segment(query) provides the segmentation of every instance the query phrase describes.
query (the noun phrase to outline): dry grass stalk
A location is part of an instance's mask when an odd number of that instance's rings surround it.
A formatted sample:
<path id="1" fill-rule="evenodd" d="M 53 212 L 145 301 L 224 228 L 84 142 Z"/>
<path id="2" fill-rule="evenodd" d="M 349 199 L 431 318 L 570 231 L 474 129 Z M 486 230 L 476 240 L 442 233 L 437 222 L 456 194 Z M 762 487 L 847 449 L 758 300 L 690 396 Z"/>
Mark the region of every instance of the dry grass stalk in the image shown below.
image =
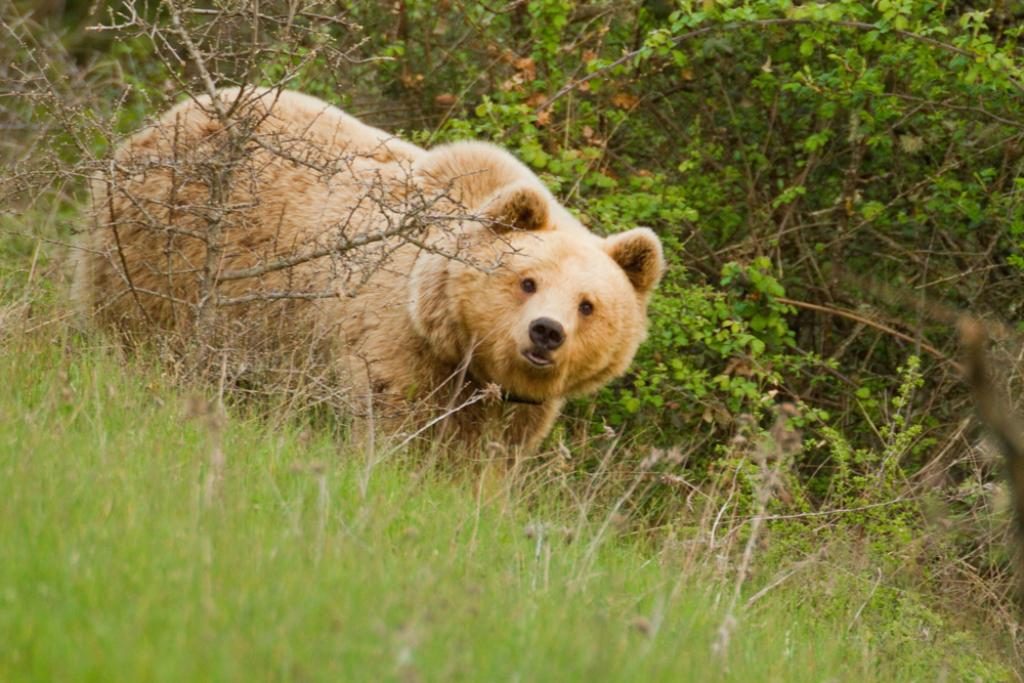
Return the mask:
<path id="1" fill-rule="evenodd" d="M 965 378 L 971 390 L 978 417 L 989 430 L 995 440 L 1004 459 L 1016 524 L 1017 548 L 1017 581 L 1018 601 L 1024 604 L 1024 428 L 1019 417 L 1014 414 L 1007 397 L 998 390 L 993 382 L 986 351 L 988 337 L 984 325 L 977 320 L 966 317 L 959 322 L 959 331 L 965 357 Z"/>
<path id="2" fill-rule="evenodd" d="M 732 636 L 739 624 L 737 610 L 742 590 L 751 570 L 756 549 L 761 541 L 761 536 L 769 502 L 785 492 L 782 483 L 782 473 L 802 446 L 801 434 L 789 424 L 789 420 L 799 414 L 795 405 L 786 403 L 777 407 L 776 418 L 769 432 L 763 436 L 753 448 L 751 455 L 759 470 L 759 478 L 756 490 L 756 510 L 736 574 L 733 589 L 725 615 L 712 645 L 712 653 L 726 662 Z"/>

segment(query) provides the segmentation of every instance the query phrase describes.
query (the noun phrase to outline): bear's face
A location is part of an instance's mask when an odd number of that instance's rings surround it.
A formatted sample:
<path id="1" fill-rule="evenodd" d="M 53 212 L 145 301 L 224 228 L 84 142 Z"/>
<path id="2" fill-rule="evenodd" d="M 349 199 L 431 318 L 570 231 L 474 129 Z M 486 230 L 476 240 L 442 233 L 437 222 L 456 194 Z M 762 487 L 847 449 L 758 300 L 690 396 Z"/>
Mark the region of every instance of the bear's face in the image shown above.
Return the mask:
<path id="1" fill-rule="evenodd" d="M 509 243 L 516 250 L 496 272 L 485 274 L 466 269 L 455 280 L 466 284 L 455 287 L 468 295 L 458 297 L 461 322 L 475 346 L 470 370 L 479 380 L 495 382 L 514 395 L 534 401 L 585 393 L 595 390 L 626 370 L 646 332 L 646 305 L 649 288 L 639 292 L 609 249 L 616 241 L 592 241 L 556 229 L 511 236 Z M 647 246 L 652 265 L 660 273 L 660 255 L 654 236 L 644 229 L 629 237 Z"/>
<path id="2" fill-rule="evenodd" d="M 483 268 L 461 261 L 430 259 L 434 267 L 413 272 L 413 322 L 439 355 L 452 362 L 470 357 L 469 373 L 479 382 L 493 382 L 520 399 L 539 401 L 592 392 L 626 370 L 646 332 L 646 304 L 665 267 L 660 242 L 650 229 L 639 228 L 604 239 L 589 233 L 563 210 L 549 211 L 550 198 L 530 188 L 513 186 L 498 194 L 485 207 L 495 218 L 493 224 L 480 226 L 472 253 L 478 263 L 499 263 L 497 268 Z"/>

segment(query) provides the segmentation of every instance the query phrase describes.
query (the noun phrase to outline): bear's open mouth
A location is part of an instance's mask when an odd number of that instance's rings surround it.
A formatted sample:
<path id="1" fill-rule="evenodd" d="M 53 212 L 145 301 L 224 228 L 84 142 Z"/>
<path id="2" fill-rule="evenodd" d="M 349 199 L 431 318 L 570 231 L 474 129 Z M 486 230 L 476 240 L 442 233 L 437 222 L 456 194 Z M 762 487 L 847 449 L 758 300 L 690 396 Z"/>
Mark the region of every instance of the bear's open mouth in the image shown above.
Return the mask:
<path id="1" fill-rule="evenodd" d="M 523 357 L 526 358 L 533 367 L 544 368 L 551 366 L 554 362 L 546 352 L 535 349 L 529 349 L 522 352 Z"/>

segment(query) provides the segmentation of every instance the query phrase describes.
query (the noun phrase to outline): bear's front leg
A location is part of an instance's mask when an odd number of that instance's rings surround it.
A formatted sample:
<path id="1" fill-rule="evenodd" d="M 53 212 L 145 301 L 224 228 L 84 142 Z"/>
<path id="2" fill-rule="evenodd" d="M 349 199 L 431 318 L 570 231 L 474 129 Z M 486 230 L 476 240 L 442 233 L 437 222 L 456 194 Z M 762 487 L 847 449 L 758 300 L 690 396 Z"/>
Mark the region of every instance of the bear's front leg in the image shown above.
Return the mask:
<path id="1" fill-rule="evenodd" d="M 521 404 L 513 404 L 511 408 L 511 419 L 508 429 L 509 443 L 522 454 L 534 453 L 551 430 L 559 414 L 564 403 L 564 399 L 550 399 L 539 405 Z"/>

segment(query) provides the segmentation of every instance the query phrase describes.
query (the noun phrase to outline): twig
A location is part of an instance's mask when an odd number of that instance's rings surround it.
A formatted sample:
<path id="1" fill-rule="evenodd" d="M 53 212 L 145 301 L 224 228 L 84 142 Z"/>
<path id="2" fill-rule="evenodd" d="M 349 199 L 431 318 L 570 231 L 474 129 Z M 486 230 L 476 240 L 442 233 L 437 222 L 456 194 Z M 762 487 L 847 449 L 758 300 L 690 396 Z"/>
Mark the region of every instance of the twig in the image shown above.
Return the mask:
<path id="1" fill-rule="evenodd" d="M 745 604 L 745 608 L 749 608 L 774 589 L 805 568 L 819 561 L 820 557 L 825 553 L 827 546 L 820 549 L 812 555 L 792 565 L 790 569 L 748 598 Z M 766 521 L 772 517 L 766 517 Z"/>
<path id="2" fill-rule="evenodd" d="M 963 370 L 963 366 L 958 362 L 950 358 L 935 347 L 923 341 L 914 338 L 882 323 L 877 322 L 849 310 L 800 301 L 784 297 L 775 297 L 776 301 L 784 304 L 846 318 L 866 325 L 902 340 L 915 345 L 919 344 L 921 348 L 941 361 L 950 364 L 958 370 Z"/>
<path id="3" fill-rule="evenodd" d="M 435 417 L 411 434 L 388 452 L 381 460 L 385 459 L 396 452 L 400 452 L 403 448 L 435 425 L 456 413 L 472 405 L 492 396 L 491 392 L 483 391 L 479 391 L 462 403 L 454 407 Z"/>
<path id="4" fill-rule="evenodd" d="M 852 630 L 865 608 L 874 596 L 883 579 L 882 569 L 879 567 L 877 570 L 877 577 L 871 591 L 867 597 L 858 608 L 847 628 L 848 633 Z"/>

